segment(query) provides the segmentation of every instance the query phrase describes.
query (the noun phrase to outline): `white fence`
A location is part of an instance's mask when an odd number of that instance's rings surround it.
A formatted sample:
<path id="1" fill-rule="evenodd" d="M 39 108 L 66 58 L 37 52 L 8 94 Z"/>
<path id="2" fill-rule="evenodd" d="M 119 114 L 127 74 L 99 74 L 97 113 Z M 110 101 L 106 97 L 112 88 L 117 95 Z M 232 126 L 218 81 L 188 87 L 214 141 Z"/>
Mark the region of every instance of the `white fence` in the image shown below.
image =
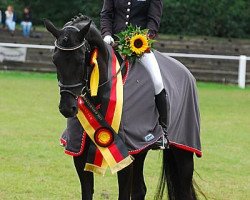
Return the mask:
<path id="1" fill-rule="evenodd" d="M 232 60 L 237 60 L 239 61 L 238 72 L 238 85 L 239 87 L 244 89 L 245 88 L 246 76 L 246 62 L 249 61 L 250 61 L 250 57 L 244 56 L 246 55 L 234 56 L 216 55 L 197 54 L 192 54 L 174 53 L 163 53 L 166 55 L 173 57 L 182 57 L 191 58 L 208 59 L 215 59 Z"/>
<path id="2" fill-rule="evenodd" d="M 0 46 L 7 47 L 19 47 L 28 48 L 43 49 L 48 49 L 53 50 L 54 48 L 54 46 L 48 45 L 39 45 L 29 44 L 25 44 L 9 43 L 0 43 Z"/>
<path id="3" fill-rule="evenodd" d="M 237 60 L 239 61 L 238 72 L 238 86 L 241 88 L 245 88 L 246 76 L 246 65 L 247 61 L 250 61 L 250 57 L 244 56 L 246 55 L 235 56 L 215 55 L 198 54 L 194 54 L 174 53 L 163 53 L 166 55 L 173 57 L 182 57 L 189 58 L 208 59 L 213 59 L 232 60 Z M 54 46 L 46 45 L 42 45 L 24 44 L 4 43 L 0 43 L 0 46 L 7 47 L 17 47 L 42 49 L 47 49 L 51 50 L 54 49 Z"/>

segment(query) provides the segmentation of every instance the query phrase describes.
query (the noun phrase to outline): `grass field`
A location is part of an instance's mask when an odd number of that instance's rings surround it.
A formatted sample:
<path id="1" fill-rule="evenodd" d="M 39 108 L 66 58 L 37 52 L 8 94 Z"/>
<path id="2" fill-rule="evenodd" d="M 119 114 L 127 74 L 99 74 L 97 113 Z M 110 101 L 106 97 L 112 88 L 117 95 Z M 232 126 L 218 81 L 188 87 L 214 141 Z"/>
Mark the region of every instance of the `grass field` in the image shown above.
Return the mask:
<path id="1" fill-rule="evenodd" d="M 70 156 L 64 155 L 63 150 L 59 145 L 59 137 L 65 126 L 65 120 L 58 111 L 58 102 L 59 98 L 56 78 L 55 74 L 35 74 L 12 72 L 0 72 L 0 200 L 23 199 L 27 200 L 46 199 L 56 200 L 69 199 L 75 200 L 80 199 L 80 185 Z M 195 169 L 201 176 L 195 175 L 196 180 L 209 199 L 228 200 L 245 200 L 250 199 L 250 127 L 250 88 L 243 90 L 239 89 L 235 86 L 227 86 L 218 84 L 198 83 L 202 127 L 201 129 L 202 139 L 203 155 L 201 159 L 195 158 Z M 146 161 L 145 173 L 148 190 L 147 200 L 152 200 L 160 171 L 160 161 L 161 154 L 157 152 L 151 152 Z M 95 187 L 95 200 L 109 199 L 113 200 L 117 199 L 117 178 L 109 173 L 106 177 L 96 176 Z"/>

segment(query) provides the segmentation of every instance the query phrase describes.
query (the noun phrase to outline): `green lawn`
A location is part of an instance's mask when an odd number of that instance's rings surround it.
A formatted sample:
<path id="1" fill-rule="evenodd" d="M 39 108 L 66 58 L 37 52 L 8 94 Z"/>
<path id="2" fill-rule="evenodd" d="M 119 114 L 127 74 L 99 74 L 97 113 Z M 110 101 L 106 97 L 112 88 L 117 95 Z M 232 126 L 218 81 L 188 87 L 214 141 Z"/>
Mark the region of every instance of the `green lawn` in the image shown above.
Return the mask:
<path id="1" fill-rule="evenodd" d="M 59 144 L 59 138 L 62 131 L 65 127 L 65 120 L 58 111 L 58 102 L 59 98 L 56 78 L 55 74 L 35 74 L 12 72 L 0 72 L 0 200 L 23 199 L 27 200 L 46 199 L 57 200 L 80 199 L 80 185 L 70 156 L 65 155 Z M 229 200 L 241 200 L 250 199 L 250 163 L 249 158 L 250 144 L 250 88 L 243 90 L 236 87 L 217 84 L 198 83 L 201 114 L 203 154 L 201 159 L 195 158 L 195 170 L 202 176 L 194 175 L 197 181 L 208 199 Z M 117 196 L 117 183 L 116 176 L 109 173 L 105 176 L 96 176 L 95 187 L 95 200 L 101 200 L 106 199 L 115 200 Z M 161 154 L 157 152 L 151 152 L 146 161 L 145 173 L 148 190 L 147 200 L 152 200 L 160 171 L 160 161 Z"/>

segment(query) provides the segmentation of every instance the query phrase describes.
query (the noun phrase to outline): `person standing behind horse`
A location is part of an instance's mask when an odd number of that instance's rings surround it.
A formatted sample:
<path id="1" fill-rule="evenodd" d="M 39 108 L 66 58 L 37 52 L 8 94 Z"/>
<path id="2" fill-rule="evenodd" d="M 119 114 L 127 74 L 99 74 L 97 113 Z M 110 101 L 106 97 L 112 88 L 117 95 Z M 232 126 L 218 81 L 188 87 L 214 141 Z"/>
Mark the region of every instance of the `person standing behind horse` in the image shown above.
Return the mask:
<path id="1" fill-rule="evenodd" d="M 15 14 L 13 6 L 9 5 L 7 8 L 7 10 L 5 12 L 5 23 L 12 36 L 14 36 L 15 29 L 16 23 L 16 14 Z"/>
<path id="2" fill-rule="evenodd" d="M 106 43 L 111 45 L 114 44 L 114 38 L 116 34 L 124 30 L 130 23 L 134 26 L 138 26 L 143 29 L 148 29 L 148 37 L 155 38 L 158 32 L 160 25 L 161 15 L 162 17 L 163 1 L 161 0 L 104 0 L 103 7 L 101 13 L 101 33 Z M 158 63 L 152 51 L 149 53 L 145 53 L 140 59 L 141 63 L 145 66 L 151 77 L 154 85 L 155 91 L 155 99 L 156 105 L 159 115 L 159 123 L 162 127 L 166 137 L 167 135 L 167 106 L 166 95 L 160 70 Z M 161 146 L 164 140 L 160 139 L 156 147 Z"/>
<path id="3" fill-rule="evenodd" d="M 23 36 L 25 37 L 29 37 L 30 35 L 30 33 L 32 25 L 32 18 L 31 13 L 29 9 L 30 8 L 25 7 L 23 13 L 23 19 L 21 23 L 22 28 L 23 32 Z"/>

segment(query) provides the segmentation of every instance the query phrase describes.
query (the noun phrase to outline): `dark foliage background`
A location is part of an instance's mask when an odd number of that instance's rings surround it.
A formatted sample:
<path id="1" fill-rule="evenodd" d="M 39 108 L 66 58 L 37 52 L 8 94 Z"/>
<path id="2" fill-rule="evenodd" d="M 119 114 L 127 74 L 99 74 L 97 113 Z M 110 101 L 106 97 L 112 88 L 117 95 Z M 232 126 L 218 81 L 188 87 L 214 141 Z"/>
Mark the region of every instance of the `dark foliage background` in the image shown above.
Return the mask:
<path id="1" fill-rule="evenodd" d="M 99 22 L 99 15 L 102 5 L 102 0 L 52 0 L 48 1 L 40 0 L 0 0 L 0 10 L 5 11 L 8 4 L 14 5 L 14 9 L 18 16 L 20 22 L 22 15 L 22 11 L 25 6 L 29 6 L 32 12 L 34 24 L 42 24 L 42 19 L 47 18 L 54 22 L 56 25 L 61 26 L 68 21 L 75 15 L 76 15 L 80 12 L 89 16 L 94 19 L 95 22 Z"/>
<path id="2" fill-rule="evenodd" d="M 164 13 L 162 19 L 160 32 L 164 34 L 191 35 L 203 35 L 225 37 L 250 38 L 250 0 L 174 0 L 164 0 Z M 102 7 L 103 0 L 53 0 L 49 1 L 39 0 L 0 0 L 0 7 L 3 12 L 5 10 L 7 5 L 10 4 L 14 5 L 15 9 L 20 19 L 22 11 L 24 6 L 30 6 L 33 14 L 34 24 L 42 24 L 42 19 L 45 18 L 51 19 L 57 26 L 61 26 L 71 18 L 80 12 L 89 16 L 93 19 L 99 27 L 99 14 Z"/>
<path id="3" fill-rule="evenodd" d="M 224 37 L 250 37 L 250 0 L 183 0 L 164 0 L 164 16 L 162 20 L 161 27 L 161 31 L 165 33 L 172 34 L 204 35 Z"/>

